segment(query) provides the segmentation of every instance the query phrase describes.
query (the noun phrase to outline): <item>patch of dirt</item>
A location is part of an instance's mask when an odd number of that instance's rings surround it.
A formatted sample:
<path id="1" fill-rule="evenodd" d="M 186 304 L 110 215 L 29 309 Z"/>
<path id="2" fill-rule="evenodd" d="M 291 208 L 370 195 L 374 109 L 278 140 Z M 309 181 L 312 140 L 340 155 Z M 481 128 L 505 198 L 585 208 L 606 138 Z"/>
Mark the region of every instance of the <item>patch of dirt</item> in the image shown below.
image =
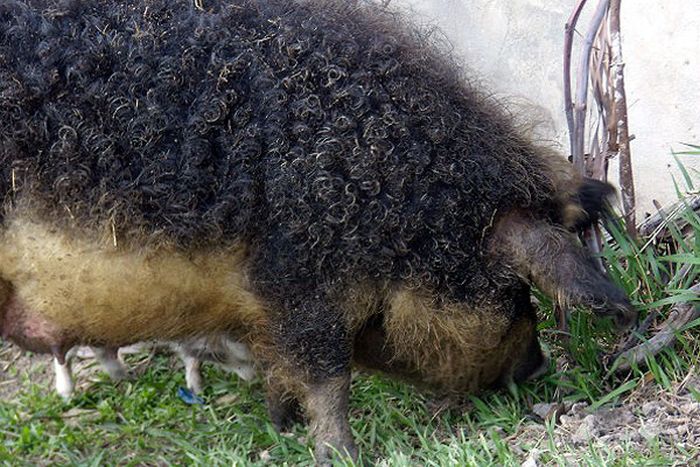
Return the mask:
<path id="1" fill-rule="evenodd" d="M 7 401 L 12 401 L 22 389 L 25 381 L 31 381 L 49 387 L 53 384 L 53 371 L 50 357 L 45 355 L 38 355 L 23 351 L 17 347 L 6 342 L 0 342 L 0 400 Z"/>
<path id="2" fill-rule="evenodd" d="M 656 441 L 661 452 L 668 453 L 696 449 L 700 444 L 700 403 L 693 394 L 700 390 L 700 377 L 692 372 L 682 381 L 674 384 L 670 390 L 665 390 L 652 381 L 638 388 L 619 405 L 591 410 L 587 403 L 565 404 L 539 404 L 533 407 L 533 418 L 540 420 L 543 416 L 550 420 L 555 417 L 555 426 L 553 432 L 553 442 L 557 450 L 573 462 L 582 457 L 591 445 L 606 448 L 614 451 L 625 446 L 627 451 L 633 450 L 640 453 L 649 452 L 650 441 Z M 511 449 L 523 456 L 523 464 L 530 466 L 537 465 L 538 452 L 550 450 L 550 441 L 544 421 L 532 421 L 522 425 L 518 432 L 508 439 Z M 696 458 L 688 463 L 700 461 Z M 529 448 L 526 453 L 523 445 Z"/>

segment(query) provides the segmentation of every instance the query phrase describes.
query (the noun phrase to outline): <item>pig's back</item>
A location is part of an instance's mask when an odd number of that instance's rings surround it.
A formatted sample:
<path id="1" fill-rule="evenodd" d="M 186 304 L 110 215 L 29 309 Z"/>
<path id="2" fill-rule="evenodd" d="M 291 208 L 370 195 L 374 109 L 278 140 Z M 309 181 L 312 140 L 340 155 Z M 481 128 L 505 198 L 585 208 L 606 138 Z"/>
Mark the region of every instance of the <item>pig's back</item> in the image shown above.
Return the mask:
<path id="1" fill-rule="evenodd" d="M 49 214 L 42 217 L 96 231 L 110 222 L 123 238 L 143 236 L 192 248 L 235 238 L 262 238 L 271 254 L 291 254 L 302 275 L 328 272 L 392 276 L 429 275 L 431 282 L 443 282 L 457 271 L 476 270 L 485 228 L 510 207 L 547 209 L 554 187 L 547 161 L 511 126 L 500 107 L 465 82 L 452 62 L 422 35 L 401 26 L 393 15 L 363 2 L 312 2 L 252 1 L 220 4 L 215 12 L 197 12 L 188 1 L 133 1 L 70 2 L 44 11 L 15 2 L 0 8 L 1 156 L 3 171 L 0 191 Z"/>

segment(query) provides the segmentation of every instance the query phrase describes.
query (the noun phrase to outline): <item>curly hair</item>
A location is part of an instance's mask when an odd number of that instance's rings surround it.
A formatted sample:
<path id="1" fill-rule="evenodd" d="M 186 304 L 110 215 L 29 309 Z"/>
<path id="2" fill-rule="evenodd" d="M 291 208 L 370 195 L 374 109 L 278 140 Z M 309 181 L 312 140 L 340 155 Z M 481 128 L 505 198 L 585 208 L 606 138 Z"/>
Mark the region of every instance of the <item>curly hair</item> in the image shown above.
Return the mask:
<path id="1" fill-rule="evenodd" d="M 23 202 L 48 213 L 55 223 L 67 223 L 88 231 L 101 223 L 112 221 L 122 239 L 147 237 L 187 248 L 216 244 L 224 238 L 245 238 L 258 246 L 259 278 L 280 285 L 310 281 L 331 286 L 344 277 L 390 278 L 425 283 L 464 300 L 491 280 L 481 259 L 482 242 L 494 217 L 515 207 L 545 213 L 552 208 L 558 183 L 550 160 L 515 129 L 505 109 L 470 84 L 458 66 L 424 32 L 404 26 L 400 16 L 362 1 L 289 2 L 281 0 L 220 1 L 208 11 L 198 11 L 186 0 L 12 1 L 0 4 L 0 193 L 6 205 Z"/>

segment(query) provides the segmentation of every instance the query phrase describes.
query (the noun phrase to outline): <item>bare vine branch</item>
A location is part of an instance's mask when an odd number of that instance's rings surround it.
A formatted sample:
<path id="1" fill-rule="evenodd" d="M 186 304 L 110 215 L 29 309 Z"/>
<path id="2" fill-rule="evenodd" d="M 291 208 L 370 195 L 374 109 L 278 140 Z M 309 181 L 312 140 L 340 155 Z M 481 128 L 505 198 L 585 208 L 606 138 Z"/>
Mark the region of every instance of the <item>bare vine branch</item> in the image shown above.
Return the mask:
<path id="1" fill-rule="evenodd" d="M 594 15 L 584 39 L 578 73 L 579 79 L 577 83 L 576 94 L 574 106 L 574 121 L 575 125 L 573 138 L 574 144 L 572 151 L 573 162 L 576 169 L 581 175 L 586 175 L 584 159 L 585 133 L 585 127 L 587 105 L 588 87 L 588 77 L 590 72 L 591 50 L 596 37 L 607 12 L 609 4 L 609 0 L 600 0 L 595 10 Z"/>
<path id="2" fill-rule="evenodd" d="M 646 219 L 640 225 L 638 229 L 641 237 L 647 239 L 647 243 L 641 248 L 644 249 L 659 236 L 663 236 L 665 230 L 667 230 L 669 221 L 676 223 L 686 209 L 695 212 L 700 213 L 700 195 L 694 195 L 683 201 L 677 203 L 667 209 L 667 213 L 658 212 Z"/>
<path id="3" fill-rule="evenodd" d="M 571 59 L 573 44 L 573 35 L 580 15 L 587 0 L 579 0 L 574 10 L 565 25 L 564 50 L 563 73 L 564 91 L 565 111 L 569 133 L 570 149 L 573 155 L 574 139 L 574 123 L 573 104 L 571 82 Z"/>

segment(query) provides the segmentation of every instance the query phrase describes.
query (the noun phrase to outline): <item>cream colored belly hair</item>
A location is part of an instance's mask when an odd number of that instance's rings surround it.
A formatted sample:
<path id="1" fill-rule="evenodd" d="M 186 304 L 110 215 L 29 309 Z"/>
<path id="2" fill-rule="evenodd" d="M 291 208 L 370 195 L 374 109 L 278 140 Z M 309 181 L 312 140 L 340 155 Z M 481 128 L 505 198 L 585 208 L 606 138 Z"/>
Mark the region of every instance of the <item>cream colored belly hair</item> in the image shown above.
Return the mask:
<path id="1" fill-rule="evenodd" d="M 461 304 L 438 304 L 437 300 L 429 294 L 409 289 L 400 289 L 390 298 L 385 317 L 387 340 L 395 353 L 394 357 L 409 363 L 421 376 L 421 382 L 430 385 L 436 385 L 444 389 L 462 392 L 481 389 L 494 383 L 521 353 L 533 337 L 534 326 L 524 320 L 513 322 L 496 309 L 496 305 L 483 304 L 481 308 L 469 308 Z"/>
<path id="2" fill-rule="evenodd" d="M 264 308 L 249 290 L 245 273 L 247 255 L 245 245 L 238 244 L 211 250 L 184 253 L 168 246 L 145 249 L 117 247 L 111 242 L 80 238 L 40 223 L 18 218 L 10 221 L 0 240 L 0 277 L 12 283 L 17 296 L 27 308 L 79 336 L 94 342 L 122 344 L 150 339 L 171 339 L 238 327 L 262 317 Z"/>

